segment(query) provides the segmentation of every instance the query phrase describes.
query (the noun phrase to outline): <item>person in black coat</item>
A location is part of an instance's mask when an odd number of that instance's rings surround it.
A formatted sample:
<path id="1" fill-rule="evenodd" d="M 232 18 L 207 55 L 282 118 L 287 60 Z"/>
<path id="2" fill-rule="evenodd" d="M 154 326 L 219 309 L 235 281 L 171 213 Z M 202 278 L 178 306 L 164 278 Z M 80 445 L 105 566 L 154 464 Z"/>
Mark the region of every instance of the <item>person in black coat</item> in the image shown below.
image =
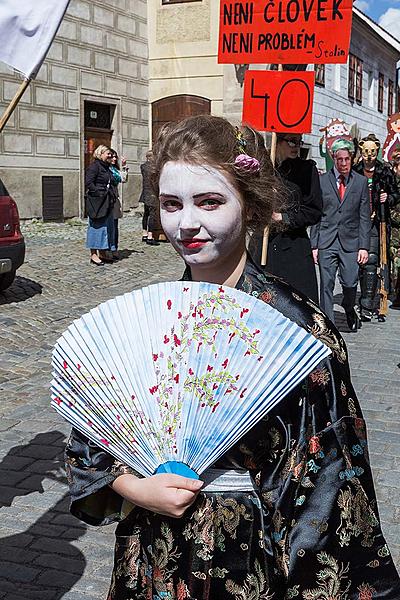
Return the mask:
<path id="1" fill-rule="evenodd" d="M 115 235 L 113 209 L 115 199 L 112 186 L 112 174 L 110 168 L 112 156 L 111 149 L 104 145 L 100 145 L 96 149 L 93 154 L 95 160 L 90 164 L 85 173 L 85 190 L 86 208 L 89 219 L 87 233 L 86 246 L 91 252 L 90 262 L 97 266 L 103 266 L 105 262 L 110 262 L 107 256 L 107 251 L 115 251 Z"/>
<path id="2" fill-rule="evenodd" d="M 368 322 L 376 315 L 379 322 L 385 322 L 385 311 L 383 306 L 377 307 L 376 294 L 379 283 L 378 271 L 381 258 L 380 224 L 386 222 L 386 242 L 387 268 L 383 275 L 384 279 L 383 283 L 386 291 L 390 293 L 390 249 L 391 217 L 390 210 L 400 202 L 400 195 L 395 176 L 390 166 L 383 163 L 377 159 L 380 143 L 374 134 L 370 134 L 358 142 L 362 153 L 361 160 L 353 167 L 354 171 L 366 177 L 368 182 L 371 212 L 371 227 L 369 255 L 367 264 L 360 268 L 360 282 L 361 294 L 359 299 L 361 320 Z"/>
<path id="3" fill-rule="evenodd" d="M 288 133 L 277 135 L 277 169 L 281 176 L 287 184 L 288 196 L 287 206 L 284 212 L 276 212 L 272 214 L 275 223 L 284 225 L 284 231 L 271 230 L 269 238 L 266 271 L 283 279 L 295 288 L 313 300 L 318 304 L 318 289 L 315 269 L 307 227 L 319 222 L 322 212 L 322 203 L 318 172 L 314 161 L 300 159 L 297 154 L 302 143 L 301 135 Z M 249 246 L 249 251 L 257 265 L 260 266 L 262 245 L 262 235 L 254 235 Z"/>
<path id="4" fill-rule="evenodd" d="M 140 165 L 142 177 L 142 189 L 139 202 L 143 202 L 142 235 L 142 241 L 150 245 L 154 245 L 158 246 L 159 242 L 153 238 L 153 233 L 159 229 L 158 199 L 155 195 L 151 183 L 151 161 L 153 154 L 150 149 L 146 154 L 146 162 Z"/>

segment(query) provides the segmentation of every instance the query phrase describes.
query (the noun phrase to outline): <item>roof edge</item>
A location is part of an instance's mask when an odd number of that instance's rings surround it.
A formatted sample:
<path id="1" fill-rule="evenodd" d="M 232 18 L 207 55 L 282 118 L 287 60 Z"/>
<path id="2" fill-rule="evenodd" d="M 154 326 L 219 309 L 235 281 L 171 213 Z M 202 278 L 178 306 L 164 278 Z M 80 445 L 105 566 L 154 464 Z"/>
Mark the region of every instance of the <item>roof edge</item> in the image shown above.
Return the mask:
<path id="1" fill-rule="evenodd" d="M 354 5 L 353 7 L 353 13 L 359 17 L 363 21 L 380 37 L 387 43 L 394 48 L 400 55 L 400 41 L 380 25 Z"/>

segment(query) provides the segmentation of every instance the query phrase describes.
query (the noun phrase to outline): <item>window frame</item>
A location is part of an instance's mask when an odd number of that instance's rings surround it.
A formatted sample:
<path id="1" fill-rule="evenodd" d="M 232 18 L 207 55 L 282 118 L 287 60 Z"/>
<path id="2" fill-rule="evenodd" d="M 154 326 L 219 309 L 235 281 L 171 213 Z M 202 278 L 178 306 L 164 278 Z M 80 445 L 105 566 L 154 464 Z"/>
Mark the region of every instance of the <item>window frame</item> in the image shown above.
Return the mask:
<path id="1" fill-rule="evenodd" d="M 164 6 L 172 4 L 189 3 L 196 2 L 202 2 L 202 0 L 161 0 L 162 7 L 163 6 Z"/>
<path id="2" fill-rule="evenodd" d="M 363 80 L 363 61 L 356 57 L 356 61 L 355 84 L 355 99 L 358 104 L 362 104 Z"/>
<path id="3" fill-rule="evenodd" d="M 315 84 L 322 87 L 325 87 L 325 75 L 326 71 L 325 68 L 325 64 L 314 64 L 315 80 Z"/>
<path id="4" fill-rule="evenodd" d="M 395 112 L 394 109 L 394 81 L 390 79 L 388 79 L 388 113 L 387 111 L 388 116 L 390 116 Z"/>
<path id="5" fill-rule="evenodd" d="M 356 70 L 356 56 L 350 53 L 349 52 L 348 75 L 348 98 L 350 101 L 354 101 L 355 97 Z"/>
<path id="6" fill-rule="evenodd" d="M 378 101 L 377 108 L 379 112 L 383 113 L 384 103 L 384 74 L 380 72 L 379 71 L 378 78 Z"/>

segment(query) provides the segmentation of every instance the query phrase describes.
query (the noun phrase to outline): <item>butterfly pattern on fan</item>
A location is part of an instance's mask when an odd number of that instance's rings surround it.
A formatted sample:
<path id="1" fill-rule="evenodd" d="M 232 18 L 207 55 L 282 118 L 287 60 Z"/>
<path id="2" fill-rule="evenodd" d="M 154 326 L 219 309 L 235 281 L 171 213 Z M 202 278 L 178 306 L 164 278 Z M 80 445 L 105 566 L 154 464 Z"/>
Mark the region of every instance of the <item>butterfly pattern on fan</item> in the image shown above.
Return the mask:
<path id="1" fill-rule="evenodd" d="M 144 288 L 106 302 L 74 322 L 58 341 L 53 353 L 54 378 L 52 384 L 52 406 L 75 427 L 109 452 L 144 475 L 152 475 L 160 463 L 181 461 L 200 474 L 241 437 L 269 410 L 312 370 L 330 351 L 325 345 L 270 306 L 240 291 L 206 283 L 172 282 Z"/>

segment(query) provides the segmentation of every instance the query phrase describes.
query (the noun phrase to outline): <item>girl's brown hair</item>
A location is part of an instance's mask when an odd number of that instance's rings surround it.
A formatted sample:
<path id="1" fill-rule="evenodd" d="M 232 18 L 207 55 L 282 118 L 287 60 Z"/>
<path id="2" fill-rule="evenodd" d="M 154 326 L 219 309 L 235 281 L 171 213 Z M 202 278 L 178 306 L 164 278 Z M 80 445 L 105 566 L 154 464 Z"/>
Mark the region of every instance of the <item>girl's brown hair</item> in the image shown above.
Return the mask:
<path id="1" fill-rule="evenodd" d="M 241 129 L 245 142 L 244 152 L 260 162 L 260 173 L 249 173 L 234 164 L 236 157 L 243 152 L 243 147 L 239 146 L 238 130 L 224 118 L 206 115 L 187 118 L 177 123 L 171 123 L 162 129 L 154 145 L 153 172 L 153 183 L 155 194 L 159 195 L 159 180 L 162 169 L 168 161 L 180 161 L 200 165 L 207 164 L 228 173 L 244 199 L 247 221 L 247 228 L 254 231 L 270 224 L 272 214 L 283 195 L 282 184 L 276 176 L 261 134 L 247 126 Z"/>

